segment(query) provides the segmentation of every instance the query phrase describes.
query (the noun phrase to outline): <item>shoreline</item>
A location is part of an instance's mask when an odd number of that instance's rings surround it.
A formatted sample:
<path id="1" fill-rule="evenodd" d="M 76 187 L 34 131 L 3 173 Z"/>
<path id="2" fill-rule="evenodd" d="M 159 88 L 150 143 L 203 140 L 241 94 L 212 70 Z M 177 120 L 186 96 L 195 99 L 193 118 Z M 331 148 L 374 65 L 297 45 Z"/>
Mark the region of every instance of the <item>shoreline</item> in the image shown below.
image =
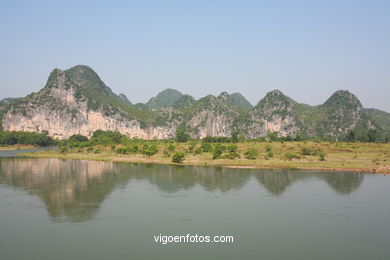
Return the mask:
<path id="1" fill-rule="evenodd" d="M 386 175 L 390 175 L 390 166 L 374 167 L 375 168 L 367 167 L 368 168 L 360 167 L 353 168 L 349 167 L 326 167 L 326 162 L 323 162 L 323 165 L 319 166 L 314 166 L 304 165 L 313 161 L 303 161 L 278 161 L 276 160 L 263 162 L 263 160 L 248 160 L 236 159 L 232 160 L 220 159 L 216 160 L 194 159 L 192 155 L 182 163 L 173 163 L 170 158 L 163 158 L 155 156 L 148 158 L 141 156 L 121 156 L 113 154 L 85 154 L 77 153 L 59 154 L 58 152 L 48 151 L 20 153 L 21 156 L 35 158 L 53 158 L 62 159 L 85 160 L 96 161 L 117 162 L 132 163 L 155 164 L 159 164 L 185 166 L 213 166 L 237 169 L 283 169 L 306 170 L 313 170 L 335 172 L 350 172 L 369 173 Z"/>

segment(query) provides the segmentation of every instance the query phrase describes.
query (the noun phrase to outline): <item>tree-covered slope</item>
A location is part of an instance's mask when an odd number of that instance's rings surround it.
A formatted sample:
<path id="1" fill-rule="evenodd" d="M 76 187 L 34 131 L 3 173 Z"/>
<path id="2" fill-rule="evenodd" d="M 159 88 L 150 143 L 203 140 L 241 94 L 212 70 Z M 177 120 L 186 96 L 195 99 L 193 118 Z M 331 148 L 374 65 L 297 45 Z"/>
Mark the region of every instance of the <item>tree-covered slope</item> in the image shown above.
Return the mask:
<path id="1" fill-rule="evenodd" d="M 364 112 L 368 114 L 374 122 L 375 124 L 379 125 L 382 130 L 388 133 L 390 133 L 390 113 L 376 109 L 370 108 L 366 108 L 368 109 L 364 109 Z"/>
<path id="2" fill-rule="evenodd" d="M 236 92 L 238 93 L 234 93 L 230 94 L 230 98 L 232 101 L 234 103 L 239 107 L 243 109 L 249 110 L 253 108 L 253 107 L 249 101 L 243 96 L 240 93 Z"/>
<path id="3" fill-rule="evenodd" d="M 146 103 L 146 107 L 149 109 L 159 109 L 165 107 L 170 107 L 174 106 L 175 102 L 176 102 L 184 95 L 178 91 L 174 89 L 170 89 L 168 88 L 159 93 L 158 94 L 157 96 L 152 98 Z"/>

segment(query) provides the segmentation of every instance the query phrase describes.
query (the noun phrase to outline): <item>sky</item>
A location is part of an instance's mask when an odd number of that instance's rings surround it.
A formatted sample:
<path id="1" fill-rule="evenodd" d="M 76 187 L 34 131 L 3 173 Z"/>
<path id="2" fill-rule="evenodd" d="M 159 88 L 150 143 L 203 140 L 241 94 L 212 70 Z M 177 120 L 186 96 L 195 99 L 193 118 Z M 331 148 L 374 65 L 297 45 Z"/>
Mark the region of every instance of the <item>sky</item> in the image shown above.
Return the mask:
<path id="1" fill-rule="evenodd" d="M 242 93 L 252 104 L 256 104 L 269 90 L 278 89 L 297 101 L 313 105 L 322 104 L 335 90 L 346 89 L 357 95 L 365 107 L 373 107 L 390 112 L 390 1 L 367 0 L 281 1 L 247 1 L 243 0 L 231 1 L 168 1 L 16 1 L 1 1 L 0 17 L 0 98 L 19 97 L 38 91 L 44 86 L 51 71 L 55 68 L 66 69 L 79 64 L 90 66 L 115 93 L 124 93 L 132 103 L 144 102 L 164 89 L 173 88 L 197 98 L 210 94 L 217 95 L 223 91 Z"/>

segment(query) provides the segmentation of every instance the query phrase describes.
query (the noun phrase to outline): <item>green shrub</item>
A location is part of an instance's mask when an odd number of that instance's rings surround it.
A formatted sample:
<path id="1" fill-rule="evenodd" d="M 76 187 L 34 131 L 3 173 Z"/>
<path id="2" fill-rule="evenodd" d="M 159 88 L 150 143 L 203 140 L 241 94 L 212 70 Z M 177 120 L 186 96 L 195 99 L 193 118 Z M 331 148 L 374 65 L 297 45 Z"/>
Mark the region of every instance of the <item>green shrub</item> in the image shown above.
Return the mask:
<path id="1" fill-rule="evenodd" d="M 169 158 L 170 156 L 170 154 L 168 150 L 166 149 L 164 149 L 163 154 L 164 159 L 165 158 Z"/>
<path id="2" fill-rule="evenodd" d="M 319 154 L 324 153 L 322 149 L 318 148 L 304 147 L 302 147 L 300 153 L 301 155 L 305 156 L 312 155 L 310 156 L 321 155 Z"/>
<path id="3" fill-rule="evenodd" d="M 227 137 L 219 137 L 205 136 L 207 137 L 203 138 L 202 142 L 209 143 L 227 143 L 231 142 L 231 138 Z"/>
<path id="4" fill-rule="evenodd" d="M 157 146 L 154 144 L 150 146 L 146 145 L 143 146 L 142 153 L 148 157 L 150 157 L 156 154 L 157 154 L 158 150 Z"/>
<path id="5" fill-rule="evenodd" d="M 59 153 L 62 154 L 66 154 L 64 153 L 68 152 L 68 147 L 64 146 L 61 146 L 59 149 Z"/>
<path id="6" fill-rule="evenodd" d="M 87 142 L 88 140 L 88 138 L 80 134 L 75 134 L 77 135 L 73 135 L 68 138 L 68 142 Z"/>
<path id="7" fill-rule="evenodd" d="M 218 159 L 222 156 L 223 152 L 226 151 L 226 146 L 222 145 L 218 143 L 219 144 L 216 144 L 213 150 L 213 160 Z"/>
<path id="8" fill-rule="evenodd" d="M 201 148 L 203 152 L 211 152 L 212 148 L 211 144 L 209 143 L 203 143 L 202 141 L 201 146 Z"/>
<path id="9" fill-rule="evenodd" d="M 172 156 L 172 162 L 177 163 L 182 163 L 184 161 L 185 157 L 185 153 L 181 151 L 177 152 Z"/>
<path id="10" fill-rule="evenodd" d="M 283 157 L 284 160 L 289 160 L 291 161 L 293 159 L 299 159 L 301 158 L 299 154 L 295 153 L 286 153 Z"/>
<path id="11" fill-rule="evenodd" d="M 169 152 L 171 153 L 175 151 L 175 146 L 173 144 L 169 144 L 168 149 Z"/>
<path id="12" fill-rule="evenodd" d="M 269 144 L 268 143 L 265 147 L 265 154 L 264 158 L 267 160 L 270 158 L 272 158 L 274 154 L 273 155 L 272 146 Z"/>
<path id="13" fill-rule="evenodd" d="M 202 153 L 202 148 L 199 147 L 194 150 L 194 155 L 198 155 Z"/>
<path id="14" fill-rule="evenodd" d="M 248 159 L 253 160 L 257 158 L 258 156 L 258 152 L 255 148 L 251 148 L 247 150 L 244 154 L 245 158 Z"/>
<path id="15" fill-rule="evenodd" d="M 319 154 L 319 160 L 321 161 L 325 161 L 326 160 L 326 156 L 325 152 L 321 151 Z"/>
<path id="16" fill-rule="evenodd" d="M 224 157 L 222 158 L 231 159 L 240 158 L 240 153 L 236 151 L 230 151 L 222 156 Z"/>
<path id="17" fill-rule="evenodd" d="M 230 144 L 232 145 L 228 145 L 227 150 L 230 152 L 234 152 L 232 153 L 237 152 L 238 146 L 235 144 Z"/>
<path id="18" fill-rule="evenodd" d="M 193 152 L 196 146 L 196 143 L 191 143 L 189 147 L 188 148 L 188 152 L 191 153 Z"/>

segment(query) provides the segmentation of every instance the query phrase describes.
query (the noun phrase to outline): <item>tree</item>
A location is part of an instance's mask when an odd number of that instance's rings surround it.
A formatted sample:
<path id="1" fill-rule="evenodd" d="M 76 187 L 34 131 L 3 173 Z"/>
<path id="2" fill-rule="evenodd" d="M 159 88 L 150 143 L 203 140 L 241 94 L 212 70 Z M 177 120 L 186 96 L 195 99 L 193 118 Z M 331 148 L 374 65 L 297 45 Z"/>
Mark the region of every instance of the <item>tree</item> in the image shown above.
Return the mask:
<path id="1" fill-rule="evenodd" d="M 87 142 L 88 140 L 88 138 L 80 134 L 75 134 L 77 135 L 73 135 L 69 137 L 68 141 L 71 142 Z"/>
<path id="2" fill-rule="evenodd" d="M 354 130 L 349 130 L 346 135 L 345 140 L 348 141 L 355 141 L 356 139 L 356 134 Z"/>
<path id="3" fill-rule="evenodd" d="M 378 136 L 377 131 L 376 129 L 369 129 L 367 133 L 368 142 L 374 142 L 376 141 Z"/>
<path id="4" fill-rule="evenodd" d="M 179 142 L 187 142 L 189 139 L 190 138 L 188 134 L 186 133 L 184 129 L 177 129 L 176 134 L 176 140 Z"/>
<path id="5" fill-rule="evenodd" d="M 231 142 L 236 143 L 239 141 L 238 133 L 239 135 L 238 131 L 235 131 L 232 133 Z"/>
<path id="6" fill-rule="evenodd" d="M 213 152 L 213 160 L 218 159 L 220 158 L 222 154 L 226 149 L 226 147 L 220 144 L 216 144 L 218 145 L 215 145 Z"/>
<path id="7" fill-rule="evenodd" d="M 267 135 L 268 140 L 271 141 L 276 141 L 278 138 L 278 132 L 274 131 L 276 132 L 269 132 Z"/>

